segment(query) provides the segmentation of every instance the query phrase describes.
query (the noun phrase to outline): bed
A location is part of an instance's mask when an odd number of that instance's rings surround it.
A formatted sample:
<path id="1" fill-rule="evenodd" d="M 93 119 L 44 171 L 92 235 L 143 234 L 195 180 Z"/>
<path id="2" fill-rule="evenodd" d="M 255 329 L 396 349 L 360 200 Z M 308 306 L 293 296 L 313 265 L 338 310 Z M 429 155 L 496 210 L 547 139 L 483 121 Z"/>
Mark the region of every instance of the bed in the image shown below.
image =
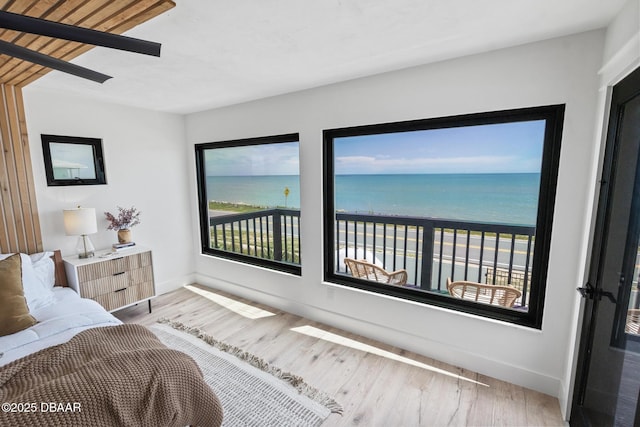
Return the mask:
<path id="1" fill-rule="evenodd" d="M 124 324 L 92 300 L 80 298 L 67 284 L 60 251 L 52 253 L 0 255 L 0 305 L 0 358 L 0 425 L 85 425 L 100 426 L 123 425 L 148 426 L 171 425 L 221 425 L 222 411 L 219 400 L 203 379 L 199 368 L 188 355 L 166 347 L 146 328 L 140 325 Z"/>

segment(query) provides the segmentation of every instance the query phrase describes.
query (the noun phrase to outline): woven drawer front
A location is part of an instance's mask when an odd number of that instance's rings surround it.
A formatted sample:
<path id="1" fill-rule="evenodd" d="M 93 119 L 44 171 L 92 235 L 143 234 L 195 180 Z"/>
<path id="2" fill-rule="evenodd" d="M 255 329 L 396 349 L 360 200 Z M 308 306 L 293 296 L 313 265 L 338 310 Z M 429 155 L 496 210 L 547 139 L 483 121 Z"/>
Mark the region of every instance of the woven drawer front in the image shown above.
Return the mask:
<path id="1" fill-rule="evenodd" d="M 80 283 L 111 276 L 115 274 L 152 265 L 151 256 L 151 251 L 127 256 L 122 256 L 78 267 L 78 279 Z"/>
<path id="2" fill-rule="evenodd" d="M 82 297 L 89 298 L 93 298 L 99 295 L 111 293 L 117 290 L 129 287 L 131 283 L 130 276 L 130 272 L 121 272 L 110 276 L 101 278 L 83 283 L 81 290 Z"/>
<path id="3" fill-rule="evenodd" d="M 129 269 L 133 270 L 152 265 L 152 261 L 151 252 L 146 252 L 134 255 L 128 257 Z"/>
<path id="4" fill-rule="evenodd" d="M 129 272 L 129 281 L 130 285 L 134 285 L 145 282 L 149 282 L 153 281 L 153 275 L 152 266 L 148 264 L 148 266 L 141 268 L 136 269 Z"/>
<path id="5" fill-rule="evenodd" d="M 113 276 L 114 274 L 124 272 L 129 270 L 129 266 L 128 257 L 121 257 L 107 260 L 78 267 L 78 279 L 80 283 L 82 283 L 106 277 Z"/>
<path id="6" fill-rule="evenodd" d="M 135 286 L 131 286 L 122 290 L 96 296 L 94 299 L 104 307 L 108 311 L 114 310 L 118 308 L 153 296 L 153 282 L 146 282 Z"/>

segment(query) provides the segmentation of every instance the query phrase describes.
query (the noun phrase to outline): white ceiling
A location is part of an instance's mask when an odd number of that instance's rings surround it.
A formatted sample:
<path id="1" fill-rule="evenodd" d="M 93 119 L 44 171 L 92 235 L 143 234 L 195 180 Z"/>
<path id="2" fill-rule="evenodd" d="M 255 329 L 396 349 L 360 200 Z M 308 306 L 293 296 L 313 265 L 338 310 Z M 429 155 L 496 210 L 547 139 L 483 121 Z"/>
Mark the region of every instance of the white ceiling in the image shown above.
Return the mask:
<path id="1" fill-rule="evenodd" d="M 151 57 L 97 47 L 72 62 L 114 76 L 102 85 L 55 71 L 32 83 L 33 87 L 70 92 L 110 102 L 175 113 L 190 113 L 437 61 L 605 27 L 620 10 L 627 0 L 233 0 L 176 0 L 177 7 L 125 34 L 162 43 L 161 58 Z"/>

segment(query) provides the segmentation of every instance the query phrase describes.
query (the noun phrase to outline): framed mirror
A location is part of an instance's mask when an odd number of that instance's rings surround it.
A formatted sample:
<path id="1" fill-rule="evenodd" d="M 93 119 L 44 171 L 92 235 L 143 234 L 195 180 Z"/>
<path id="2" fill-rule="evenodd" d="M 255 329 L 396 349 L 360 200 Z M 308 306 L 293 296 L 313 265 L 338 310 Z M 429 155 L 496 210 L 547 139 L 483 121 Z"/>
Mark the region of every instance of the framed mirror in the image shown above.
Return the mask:
<path id="1" fill-rule="evenodd" d="M 107 184 L 101 139 L 41 134 L 41 136 L 47 182 L 47 186 L 90 185 Z"/>

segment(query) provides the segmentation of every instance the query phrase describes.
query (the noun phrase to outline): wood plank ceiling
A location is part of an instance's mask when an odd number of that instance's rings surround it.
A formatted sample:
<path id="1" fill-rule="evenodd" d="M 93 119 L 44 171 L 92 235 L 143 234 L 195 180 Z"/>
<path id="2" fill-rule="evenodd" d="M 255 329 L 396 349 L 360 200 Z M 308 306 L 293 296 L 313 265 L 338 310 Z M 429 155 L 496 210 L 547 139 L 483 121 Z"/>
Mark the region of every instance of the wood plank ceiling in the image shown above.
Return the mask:
<path id="1" fill-rule="evenodd" d="M 43 245 L 32 170 L 29 140 L 21 88 L 52 70 L 48 68 L 0 54 L 0 253 L 26 252 L 31 253 L 43 251 Z M 0 10 L 118 34 L 122 33 L 174 7 L 175 2 L 168 0 L 0 0 Z M 94 47 L 74 42 L 8 30 L 0 29 L 0 39 L 63 60 L 68 61 Z"/>
<path id="2" fill-rule="evenodd" d="M 174 7 L 175 3 L 169 0 L 6 0 L 1 3 L 0 10 L 112 33 L 120 34 Z M 0 39 L 60 59 L 68 61 L 94 47 L 80 43 L 24 33 L 10 30 L 0 29 Z M 23 87 L 47 73 L 52 69 L 0 54 L 0 83 L 19 87 Z"/>

